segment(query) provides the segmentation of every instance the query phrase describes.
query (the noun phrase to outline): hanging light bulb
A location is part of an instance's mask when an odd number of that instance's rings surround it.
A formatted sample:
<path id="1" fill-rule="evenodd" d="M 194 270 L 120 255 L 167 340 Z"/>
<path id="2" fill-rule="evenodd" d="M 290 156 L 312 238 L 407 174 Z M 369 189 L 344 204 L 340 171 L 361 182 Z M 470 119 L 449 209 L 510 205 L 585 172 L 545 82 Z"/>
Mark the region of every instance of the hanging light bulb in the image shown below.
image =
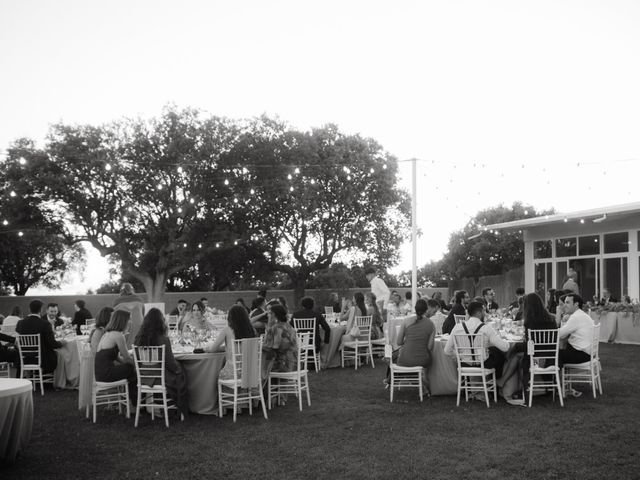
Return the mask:
<path id="1" fill-rule="evenodd" d="M 237 204 L 238 202 L 238 198 L 234 198 L 233 201 L 233 202 Z"/>
<path id="2" fill-rule="evenodd" d="M 194 204 L 195 201 L 194 198 L 190 198 L 190 203 L 193 204 Z"/>
<path id="3" fill-rule="evenodd" d="M 374 168 L 371 168 L 370 171 L 371 174 L 374 174 L 375 172 Z"/>
<path id="4" fill-rule="evenodd" d="M 248 173 L 248 169 L 245 167 L 242 168 L 242 173 L 246 175 Z"/>
<path id="5" fill-rule="evenodd" d="M 16 196 L 16 192 L 12 190 L 10 193 L 11 198 L 12 197 L 15 197 Z"/>
<path id="6" fill-rule="evenodd" d="M 184 243 L 183 246 L 185 249 L 187 247 L 187 243 Z"/>
<path id="7" fill-rule="evenodd" d="M 238 246 L 236 245 L 238 245 L 238 241 L 236 241 L 238 240 L 234 241 L 234 245 Z"/>
<path id="8" fill-rule="evenodd" d="M 292 175 L 290 174 L 289 173 L 287 177 L 290 181 L 292 179 Z"/>
<path id="9" fill-rule="evenodd" d="M 24 157 L 20 157 L 19 160 L 19 164 L 21 165 L 25 165 L 26 163 L 26 159 L 25 161 Z"/>
<path id="10" fill-rule="evenodd" d="M 178 207 L 177 211 L 178 213 L 182 213 L 182 208 L 180 207 Z"/>
<path id="11" fill-rule="evenodd" d="M 383 166 L 383 170 L 384 168 L 386 171 L 387 167 L 387 165 L 386 162 Z"/>
<path id="12" fill-rule="evenodd" d="M 297 166 L 295 169 L 295 173 L 298 174 L 300 173 L 300 170 Z"/>
<path id="13" fill-rule="evenodd" d="M 292 192 L 294 191 L 294 187 L 292 185 L 290 188 L 291 193 Z"/>
<path id="14" fill-rule="evenodd" d="M 19 237 L 22 237 L 23 236 L 23 232 L 21 231 L 19 231 L 18 234 Z"/>
<path id="15" fill-rule="evenodd" d="M 198 244 L 198 248 L 201 249 L 202 248 L 202 244 Z"/>
<path id="16" fill-rule="evenodd" d="M 8 225 L 8 221 L 6 219 L 3 221 L 3 225 L 6 226 Z"/>
<path id="17" fill-rule="evenodd" d="M 250 191 L 251 196 L 252 195 L 255 194 L 255 190 L 252 188 Z"/>
<path id="18" fill-rule="evenodd" d="M 315 179 L 311 179 L 310 182 L 312 185 L 315 184 Z"/>
<path id="19" fill-rule="evenodd" d="M 229 180 L 227 179 L 224 180 L 224 185 L 229 185 Z"/>
<path id="20" fill-rule="evenodd" d="M 161 184 L 158 184 L 157 188 L 158 190 L 162 190 L 162 188 L 163 188 Z"/>
<path id="21" fill-rule="evenodd" d="M 180 165 L 177 169 L 178 173 L 182 173 L 183 171 L 182 167 Z"/>
<path id="22" fill-rule="evenodd" d="M 218 243 L 216 243 L 215 246 L 217 248 L 219 248 L 220 244 Z"/>

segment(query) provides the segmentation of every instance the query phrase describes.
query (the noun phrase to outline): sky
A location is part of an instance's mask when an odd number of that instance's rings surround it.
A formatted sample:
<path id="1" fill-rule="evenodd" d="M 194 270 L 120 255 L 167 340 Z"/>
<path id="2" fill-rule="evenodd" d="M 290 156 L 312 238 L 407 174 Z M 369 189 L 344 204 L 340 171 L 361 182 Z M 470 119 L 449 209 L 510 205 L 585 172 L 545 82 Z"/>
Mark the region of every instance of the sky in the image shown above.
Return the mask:
<path id="1" fill-rule="evenodd" d="M 57 122 L 98 124 L 127 116 L 154 117 L 167 103 L 196 107 L 217 115 L 241 119 L 265 114 L 278 116 L 300 130 L 335 122 L 342 131 L 373 137 L 400 160 L 417 158 L 417 223 L 423 234 L 418 240 L 417 266 L 443 257 L 449 236 L 483 208 L 520 201 L 541 209 L 552 208 L 564 212 L 639 201 L 640 157 L 640 1 L 539 0 L 343 1 L 154 1 L 4 0 L 0 2 L 0 153 L 17 137 L 27 136 L 43 143 L 49 124 Z M 83 277 L 73 276 L 59 293 L 81 293 L 106 281 L 107 263 L 93 250 Z M 399 183 L 411 191 L 411 162 L 401 162 Z M 412 268 L 410 243 L 403 245 L 398 271 Z"/>

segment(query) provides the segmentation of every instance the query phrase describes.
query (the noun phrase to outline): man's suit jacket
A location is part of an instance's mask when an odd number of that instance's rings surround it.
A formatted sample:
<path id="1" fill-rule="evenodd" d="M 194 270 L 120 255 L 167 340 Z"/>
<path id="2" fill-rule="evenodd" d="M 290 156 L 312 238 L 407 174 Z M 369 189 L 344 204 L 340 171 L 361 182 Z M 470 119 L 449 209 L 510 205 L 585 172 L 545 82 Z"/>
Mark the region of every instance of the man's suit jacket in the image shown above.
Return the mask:
<path id="1" fill-rule="evenodd" d="M 454 303 L 452 308 L 444 322 L 443 321 L 442 332 L 446 334 L 450 334 L 452 329 L 456 325 L 454 315 L 466 315 L 466 311 L 463 305 L 459 303 Z"/>
<path id="2" fill-rule="evenodd" d="M 41 365 L 44 373 L 50 373 L 54 371 L 57 366 L 57 357 L 55 349 L 63 347 L 61 343 L 55 340 L 53 330 L 50 323 L 46 320 L 41 319 L 39 315 L 31 314 L 17 323 L 16 332 L 20 334 L 40 334 L 41 360 Z"/>

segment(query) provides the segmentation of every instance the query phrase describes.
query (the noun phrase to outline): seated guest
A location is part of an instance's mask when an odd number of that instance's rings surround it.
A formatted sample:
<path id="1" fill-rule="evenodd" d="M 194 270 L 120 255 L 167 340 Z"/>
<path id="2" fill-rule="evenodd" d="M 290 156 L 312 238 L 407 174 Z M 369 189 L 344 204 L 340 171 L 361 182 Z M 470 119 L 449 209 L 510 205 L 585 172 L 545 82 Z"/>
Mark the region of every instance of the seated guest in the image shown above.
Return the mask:
<path id="1" fill-rule="evenodd" d="M 171 311 L 170 315 L 176 316 L 177 318 L 178 325 L 183 324 L 186 320 L 186 318 L 189 312 L 188 303 L 185 299 L 181 299 L 177 301 L 177 306 Z"/>
<path id="2" fill-rule="evenodd" d="M 192 305 L 192 309 L 189 315 L 184 317 L 182 325 L 178 324 L 178 328 L 182 331 L 188 324 L 193 330 L 206 330 L 210 329 L 211 313 L 207 311 L 205 305 L 201 301 L 197 301 Z"/>
<path id="3" fill-rule="evenodd" d="M 57 356 L 55 350 L 62 347 L 64 343 L 55 340 L 53 330 L 51 325 L 47 320 L 43 320 L 40 315 L 43 304 L 40 300 L 32 300 L 29 306 L 30 314 L 26 317 L 18 322 L 16 326 L 16 332 L 21 335 L 32 334 L 40 334 L 41 365 L 44 373 L 51 373 L 57 368 Z M 27 361 L 26 363 L 36 363 L 35 361 L 31 362 Z"/>
<path id="4" fill-rule="evenodd" d="M 500 378 L 502 374 L 502 369 L 505 359 L 505 354 L 509 349 L 510 345 L 506 340 L 502 339 L 498 333 L 490 326 L 483 323 L 485 305 L 479 302 L 471 302 L 468 307 L 469 319 L 454 326 L 444 349 L 444 353 L 448 355 L 455 355 L 454 340 L 454 335 L 459 334 L 482 334 L 485 338 L 485 345 L 487 346 L 482 353 L 485 368 L 495 368 L 496 372 L 496 378 Z"/>
<path id="5" fill-rule="evenodd" d="M 200 300 L 200 302 L 204 305 L 205 311 L 206 312 L 208 312 L 213 313 L 213 308 L 209 306 L 208 300 L 206 297 L 202 297 Z"/>
<path id="6" fill-rule="evenodd" d="M 95 380 L 101 382 L 113 382 L 126 379 L 129 384 L 129 396 L 132 403 L 136 406 L 137 400 L 137 380 L 135 370 L 134 361 L 128 352 L 127 343 L 124 332 L 130 330 L 130 313 L 123 310 L 116 310 L 112 315 L 99 342 L 95 357 L 94 371 L 95 375 Z"/>
<path id="7" fill-rule="evenodd" d="M 287 303 L 286 298 L 282 296 L 279 296 L 277 300 L 279 304 L 283 306 L 284 307 L 287 314 L 289 314 L 289 309 Z"/>
<path id="8" fill-rule="evenodd" d="M 301 299 L 301 303 L 302 309 L 294 313 L 292 317 L 292 324 L 294 319 L 316 318 L 315 339 L 315 346 L 316 352 L 320 351 L 324 338 L 324 343 L 329 343 L 330 337 L 331 329 L 323 316 L 314 310 L 314 299 L 308 296 Z M 324 336 L 321 338 L 321 328 L 324 332 Z"/>
<path id="9" fill-rule="evenodd" d="M 91 350 L 94 355 L 97 351 L 98 346 L 108 324 L 111 318 L 111 316 L 114 310 L 110 307 L 105 307 L 101 309 L 96 318 L 95 328 L 91 331 L 89 339 Z"/>
<path id="10" fill-rule="evenodd" d="M 228 324 L 220 333 L 214 342 L 206 345 L 203 349 L 206 352 L 211 352 L 226 351 L 226 361 L 225 365 L 219 374 L 219 379 L 234 379 L 233 368 L 232 350 L 229 346 L 236 340 L 247 338 L 253 338 L 256 336 L 255 331 L 251 323 L 246 309 L 239 305 L 234 305 L 229 310 L 227 317 Z"/>
<path id="11" fill-rule="evenodd" d="M 452 330 L 456 323 L 454 315 L 465 315 L 466 317 L 467 312 L 466 307 L 469 303 L 470 299 L 469 294 L 464 290 L 460 290 L 455 293 L 454 303 L 447 317 L 443 323 L 442 328 L 442 334 L 449 334 Z"/>
<path id="12" fill-rule="evenodd" d="M 345 308 L 349 309 L 342 312 L 341 316 L 341 320 L 347 320 L 346 332 L 341 341 L 341 345 L 347 342 L 353 341 L 360 338 L 359 332 L 356 323 L 355 318 L 359 316 L 367 316 L 367 309 L 364 300 L 364 295 L 360 292 L 356 292 L 351 303 L 345 303 Z"/>
<path id="13" fill-rule="evenodd" d="M 235 305 L 239 305 L 243 307 L 247 310 L 247 313 L 250 313 L 250 310 L 246 305 L 243 299 L 244 298 L 238 298 L 235 303 Z"/>
<path id="14" fill-rule="evenodd" d="M 142 324 L 134 343 L 137 346 L 165 346 L 165 384 L 168 395 L 173 401 L 180 412 L 185 416 L 188 412 L 188 394 L 185 376 L 181 364 L 176 361 L 173 355 L 170 341 L 167 335 L 167 329 L 163 314 L 156 308 L 151 308 L 145 316 Z"/>
<path id="15" fill-rule="evenodd" d="M 270 326 L 266 331 L 263 344 L 263 350 L 266 354 L 267 361 L 271 363 L 271 367 L 267 370 L 277 372 L 287 372 L 297 370 L 297 354 L 298 344 L 296 331 L 287 321 L 286 311 L 282 305 L 277 304 L 272 306 L 268 313 Z"/>
<path id="16" fill-rule="evenodd" d="M 402 301 L 400 294 L 394 291 L 391 295 L 390 301 L 387 307 L 387 311 L 389 315 L 394 316 L 401 316 L 406 314 L 406 309 L 404 304 Z"/>
<path id="17" fill-rule="evenodd" d="M 560 365 L 568 363 L 582 363 L 590 361 L 591 347 L 594 323 L 590 316 L 582 310 L 583 300 L 578 294 L 571 293 L 566 295 L 564 302 L 564 307 L 565 311 L 569 316 L 565 324 L 559 328 L 559 334 L 560 338 L 568 338 L 567 346 L 559 352 Z"/>
<path id="18" fill-rule="evenodd" d="M 76 325 L 76 334 L 79 335 L 81 334 L 81 326 L 86 324 L 86 320 L 93 318 L 91 313 L 85 306 L 85 300 L 76 300 L 74 305 L 75 311 L 74 317 L 72 323 L 74 325 Z"/>
<path id="19" fill-rule="evenodd" d="M 440 306 L 439 308 L 442 312 L 450 310 L 451 307 L 448 305 L 446 303 L 442 298 L 442 292 L 438 291 L 437 291 L 433 293 L 432 298 L 438 302 Z"/>
<path id="20" fill-rule="evenodd" d="M 372 316 L 372 324 L 371 339 L 376 340 L 384 337 L 383 327 L 384 321 L 382 314 L 379 309 L 378 305 L 377 298 L 374 293 L 370 293 L 366 296 L 369 298 L 369 302 L 367 305 L 367 314 Z"/>
<path id="21" fill-rule="evenodd" d="M 605 288 L 603 290 L 603 295 L 601 299 L 599 300 L 598 305 L 601 306 L 606 306 L 610 304 L 608 303 L 617 303 L 617 300 L 613 297 L 612 297 L 610 292 L 609 289 Z"/>
<path id="22" fill-rule="evenodd" d="M 434 347 L 435 331 L 435 327 L 433 323 L 430 319 L 440 308 L 440 303 L 433 299 L 426 300 L 421 299 L 416 302 L 415 309 L 416 315 L 412 315 L 401 324 L 397 337 L 397 343 L 401 348 L 396 362 L 398 366 L 403 366 L 407 367 L 418 366 L 428 367 L 431 363 L 432 353 Z"/>
<path id="23" fill-rule="evenodd" d="M 251 312 L 250 312 L 249 316 L 251 323 L 259 336 L 265 332 L 268 318 L 267 317 L 268 314 L 267 309 L 266 301 L 264 297 L 258 296 L 252 302 Z"/>
<path id="24" fill-rule="evenodd" d="M 341 311 L 341 305 L 340 303 L 338 294 L 336 292 L 332 292 L 330 295 L 329 304 L 333 309 L 334 314 L 335 313 L 340 313 Z"/>
<path id="25" fill-rule="evenodd" d="M 15 336 L 7 335 L 0 333 L 0 363 L 5 362 L 12 363 L 18 367 L 17 377 L 20 377 L 20 371 L 19 373 L 20 363 L 20 358 L 18 350 L 13 346 L 15 343 Z M 3 342 L 9 344 L 5 346 Z"/>
<path id="26" fill-rule="evenodd" d="M 551 288 L 547 290 L 546 297 L 546 303 L 547 301 L 546 307 L 547 311 L 552 314 L 555 315 L 557 306 L 557 301 L 555 295 L 556 289 Z"/>
<path id="27" fill-rule="evenodd" d="M 510 310 L 517 309 L 520 307 L 520 300 L 525 294 L 525 290 L 523 287 L 519 287 L 517 288 L 516 289 L 516 296 L 515 300 L 511 303 L 509 308 Z"/>
<path id="28" fill-rule="evenodd" d="M 40 317 L 44 320 L 48 321 L 51 325 L 53 329 L 64 324 L 64 322 L 61 317 L 61 313 L 60 313 L 58 303 L 48 303 L 46 309 L 46 313 Z"/>
<path id="29" fill-rule="evenodd" d="M 490 287 L 489 287 L 482 290 L 482 295 L 485 306 L 485 311 L 488 313 L 493 311 L 497 311 L 499 308 L 498 303 L 494 301 L 495 294 L 494 290 Z"/>
<path id="30" fill-rule="evenodd" d="M 2 324 L 2 328 L 4 331 L 9 330 L 15 330 L 15 327 L 22 318 L 22 314 L 20 306 L 14 306 L 9 316 L 5 317 Z"/>

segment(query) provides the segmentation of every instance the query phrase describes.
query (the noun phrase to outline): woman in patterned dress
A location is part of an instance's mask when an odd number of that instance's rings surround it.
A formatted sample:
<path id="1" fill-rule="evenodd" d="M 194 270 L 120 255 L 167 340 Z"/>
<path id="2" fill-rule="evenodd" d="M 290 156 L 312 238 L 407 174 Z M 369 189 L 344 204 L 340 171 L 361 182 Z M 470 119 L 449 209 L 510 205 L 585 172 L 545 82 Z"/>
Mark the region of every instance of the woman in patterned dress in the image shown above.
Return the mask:
<path id="1" fill-rule="evenodd" d="M 287 372 L 297 370 L 297 350 L 298 348 L 296 330 L 287 322 L 287 313 L 284 307 L 280 303 L 272 306 L 269 312 L 269 324 L 271 325 L 266 332 L 263 344 L 263 350 L 267 356 L 267 361 L 271 363 L 270 371 L 281 372 Z"/>

